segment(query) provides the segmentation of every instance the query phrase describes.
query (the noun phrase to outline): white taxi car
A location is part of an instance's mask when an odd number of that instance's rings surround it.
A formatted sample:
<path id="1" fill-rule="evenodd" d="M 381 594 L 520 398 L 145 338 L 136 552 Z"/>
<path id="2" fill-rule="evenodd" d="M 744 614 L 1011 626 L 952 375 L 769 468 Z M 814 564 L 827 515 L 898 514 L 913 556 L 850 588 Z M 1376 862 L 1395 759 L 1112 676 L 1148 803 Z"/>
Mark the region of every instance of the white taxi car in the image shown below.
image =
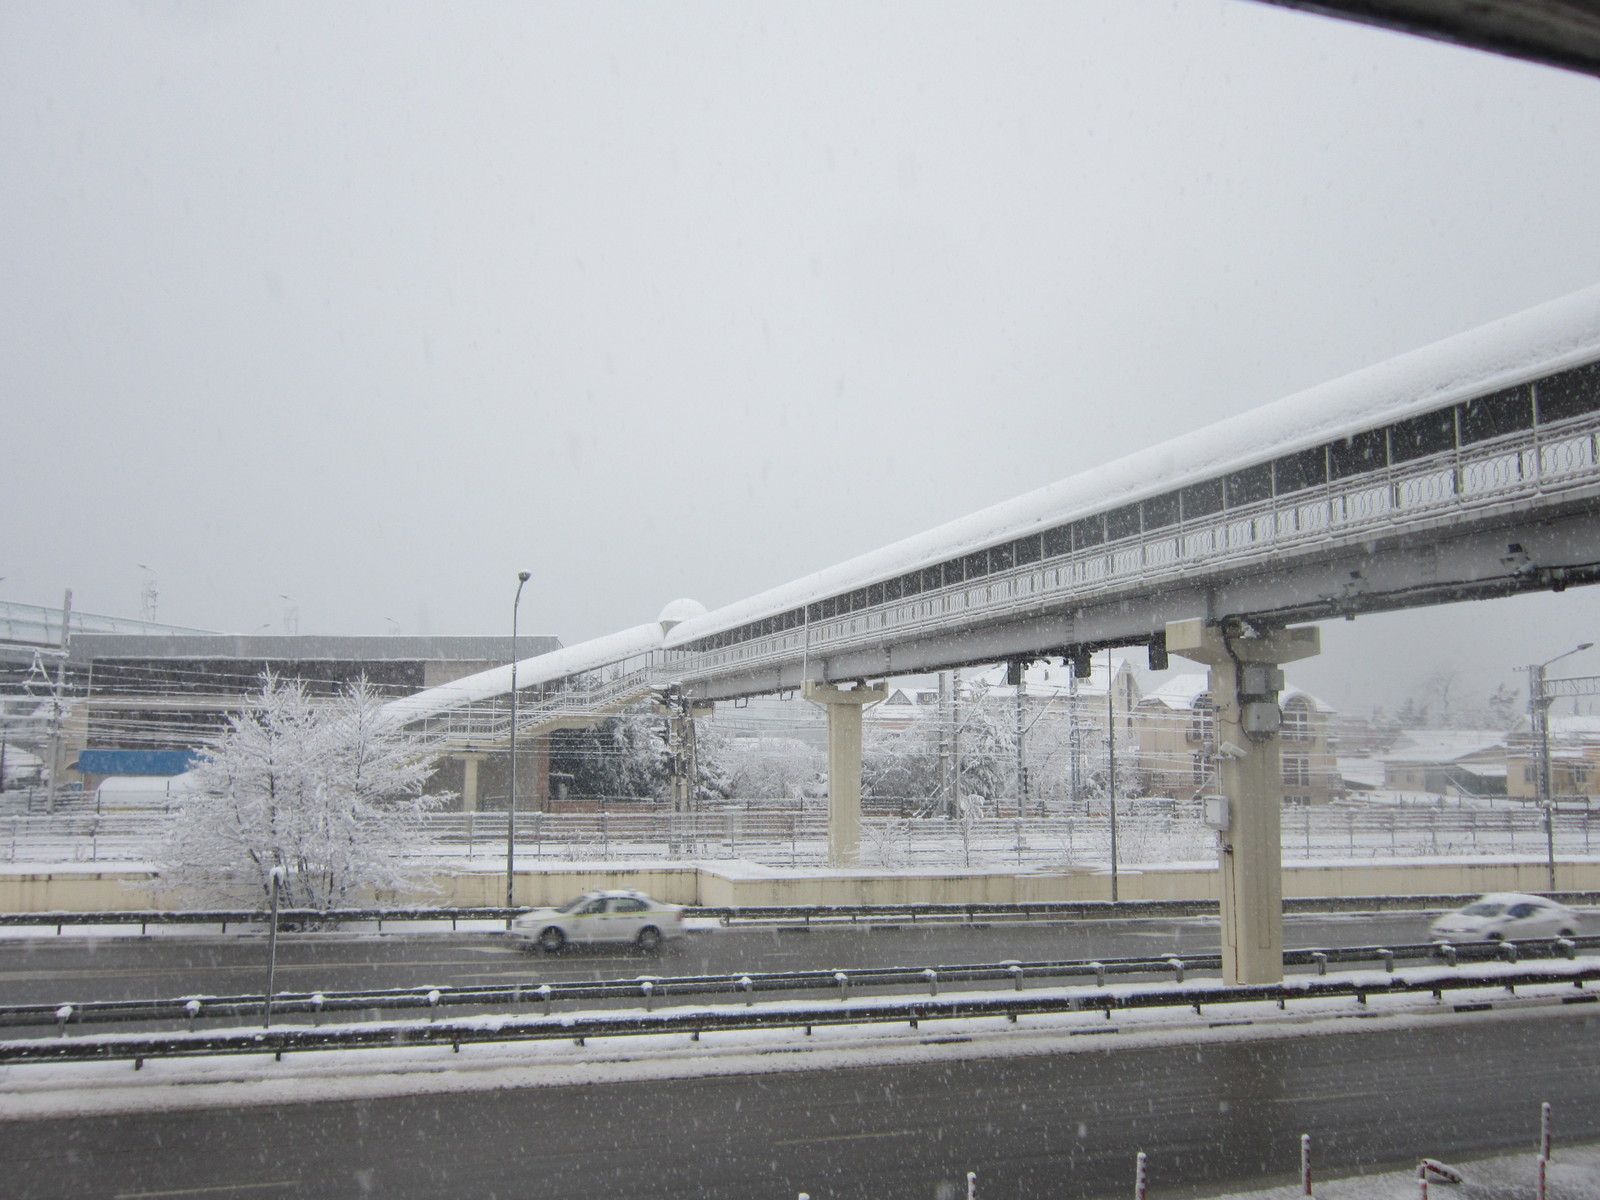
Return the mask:
<path id="1" fill-rule="evenodd" d="M 1519 893 L 1491 893 L 1483 896 L 1464 908 L 1437 918 L 1429 929 L 1434 940 L 1455 942 L 1476 941 L 1516 941 L 1520 939 L 1571 936 L 1579 931 L 1579 915 L 1567 907 L 1541 896 Z"/>
<path id="2" fill-rule="evenodd" d="M 590 891 L 558 908 L 538 908 L 514 918 L 509 932 L 521 947 L 555 953 L 569 943 L 629 942 L 647 953 L 657 952 L 665 941 L 684 935 L 683 907 L 654 900 L 641 892 L 630 890 Z"/>

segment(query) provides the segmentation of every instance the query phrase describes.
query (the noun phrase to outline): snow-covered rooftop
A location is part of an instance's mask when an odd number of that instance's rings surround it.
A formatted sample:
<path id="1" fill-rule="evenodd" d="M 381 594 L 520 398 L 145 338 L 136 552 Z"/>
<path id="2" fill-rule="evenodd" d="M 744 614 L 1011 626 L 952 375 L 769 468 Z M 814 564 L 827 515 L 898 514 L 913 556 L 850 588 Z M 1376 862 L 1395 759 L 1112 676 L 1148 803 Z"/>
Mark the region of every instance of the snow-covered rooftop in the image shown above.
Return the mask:
<path id="1" fill-rule="evenodd" d="M 1498 751 L 1503 753 L 1506 747 L 1506 734 L 1498 731 L 1466 730 L 1406 730 L 1397 744 L 1389 753 L 1379 756 L 1378 761 L 1389 763 L 1451 763 L 1474 755 Z"/>

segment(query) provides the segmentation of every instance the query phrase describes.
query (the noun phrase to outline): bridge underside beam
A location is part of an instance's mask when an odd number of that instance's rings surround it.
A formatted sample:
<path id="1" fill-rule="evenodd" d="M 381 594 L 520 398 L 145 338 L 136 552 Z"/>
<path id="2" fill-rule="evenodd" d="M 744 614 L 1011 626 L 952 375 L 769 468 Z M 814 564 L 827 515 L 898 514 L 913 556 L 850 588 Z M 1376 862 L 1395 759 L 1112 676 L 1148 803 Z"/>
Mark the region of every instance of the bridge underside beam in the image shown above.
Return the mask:
<path id="1" fill-rule="evenodd" d="M 1512 514 L 1357 541 L 1329 539 L 1326 548 L 1294 558 L 1271 557 L 1250 567 L 1207 572 L 1202 564 L 1178 580 L 1105 591 L 1086 604 L 1040 608 L 1031 614 L 958 627 L 917 639 L 889 630 L 881 642 L 721 675 L 714 681 L 684 680 L 685 688 L 697 698 L 716 700 L 800 689 L 802 671 L 809 679 L 832 682 L 920 673 L 1018 658 L 1160 641 L 1168 622 L 1199 617 L 1213 622 L 1236 617 L 1274 626 L 1600 583 L 1600 503 L 1587 495 L 1531 523 Z"/>

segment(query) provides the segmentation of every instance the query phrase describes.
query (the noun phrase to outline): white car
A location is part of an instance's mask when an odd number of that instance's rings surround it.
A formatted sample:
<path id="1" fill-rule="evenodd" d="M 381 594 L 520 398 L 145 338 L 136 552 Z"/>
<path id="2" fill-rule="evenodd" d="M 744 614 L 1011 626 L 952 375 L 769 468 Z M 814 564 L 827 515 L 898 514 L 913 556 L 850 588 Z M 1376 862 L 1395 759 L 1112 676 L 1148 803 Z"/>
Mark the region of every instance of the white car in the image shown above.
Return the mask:
<path id="1" fill-rule="evenodd" d="M 684 936 L 683 907 L 661 902 L 632 889 L 588 892 L 558 908 L 538 908 L 514 918 L 509 934 L 523 947 L 555 953 L 569 943 L 629 942 L 649 954 L 659 950 L 664 941 Z"/>
<path id="2" fill-rule="evenodd" d="M 1572 909 L 1551 900 L 1535 895 L 1515 893 L 1491 893 L 1459 910 L 1437 918 L 1430 927 L 1431 936 L 1436 940 L 1455 942 L 1480 941 L 1515 941 L 1523 939 L 1575 935 L 1579 929 L 1579 917 Z"/>

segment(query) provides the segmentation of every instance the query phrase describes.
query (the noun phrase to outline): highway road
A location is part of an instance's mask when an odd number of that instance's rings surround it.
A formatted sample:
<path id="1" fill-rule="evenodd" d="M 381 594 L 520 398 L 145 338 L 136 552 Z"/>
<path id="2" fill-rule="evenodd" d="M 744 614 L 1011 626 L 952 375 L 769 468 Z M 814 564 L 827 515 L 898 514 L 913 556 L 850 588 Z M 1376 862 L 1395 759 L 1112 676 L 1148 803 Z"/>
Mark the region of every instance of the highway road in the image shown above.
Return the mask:
<path id="1" fill-rule="evenodd" d="M 983 1200 L 1069 1200 L 1129 1194 L 1136 1151 L 1148 1151 L 1153 1200 L 1292 1181 L 1300 1135 L 1313 1134 L 1320 1177 L 1522 1147 L 1533 1154 L 1541 1100 L 1555 1105 L 1557 1142 L 1600 1137 L 1600 1023 L 1587 1007 L 1526 1014 L 1483 1014 L 1404 1032 L 1373 1021 L 1367 1031 L 1153 1049 L 1077 1040 L 1078 1053 L 779 1073 L 60 1120 L 13 1121 L 0 1126 L 0 1171 L 12 1200 L 160 1200 L 167 1197 L 462 1198 L 790 1200 L 803 1190 L 817 1200 L 960 1200 L 966 1170 L 978 1172 Z"/>
<path id="2" fill-rule="evenodd" d="M 520 952 L 494 933 L 353 935 L 293 934 L 280 937 L 275 987 L 282 992 L 425 986 L 462 986 L 657 975 L 704 974 L 989 962 L 1217 953 L 1220 935 L 1215 919 L 1184 918 L 1164 920 L 788 928 L 730 928 L 696 932 L 657 958 L 626 948 L 573 948 L 555 957 Z M 0 939 L 0 1002 L 13 1004 L 259 993 L 265 986 L 266 935 L 183 935 L 140 937 L 51 937 Z M 1291 916 L 1286 919 L 1286 943 L 1293 947 L 1414 943 L 1426 940 L 1426 918 L 1417 913 L 1354 916 Z"/>

